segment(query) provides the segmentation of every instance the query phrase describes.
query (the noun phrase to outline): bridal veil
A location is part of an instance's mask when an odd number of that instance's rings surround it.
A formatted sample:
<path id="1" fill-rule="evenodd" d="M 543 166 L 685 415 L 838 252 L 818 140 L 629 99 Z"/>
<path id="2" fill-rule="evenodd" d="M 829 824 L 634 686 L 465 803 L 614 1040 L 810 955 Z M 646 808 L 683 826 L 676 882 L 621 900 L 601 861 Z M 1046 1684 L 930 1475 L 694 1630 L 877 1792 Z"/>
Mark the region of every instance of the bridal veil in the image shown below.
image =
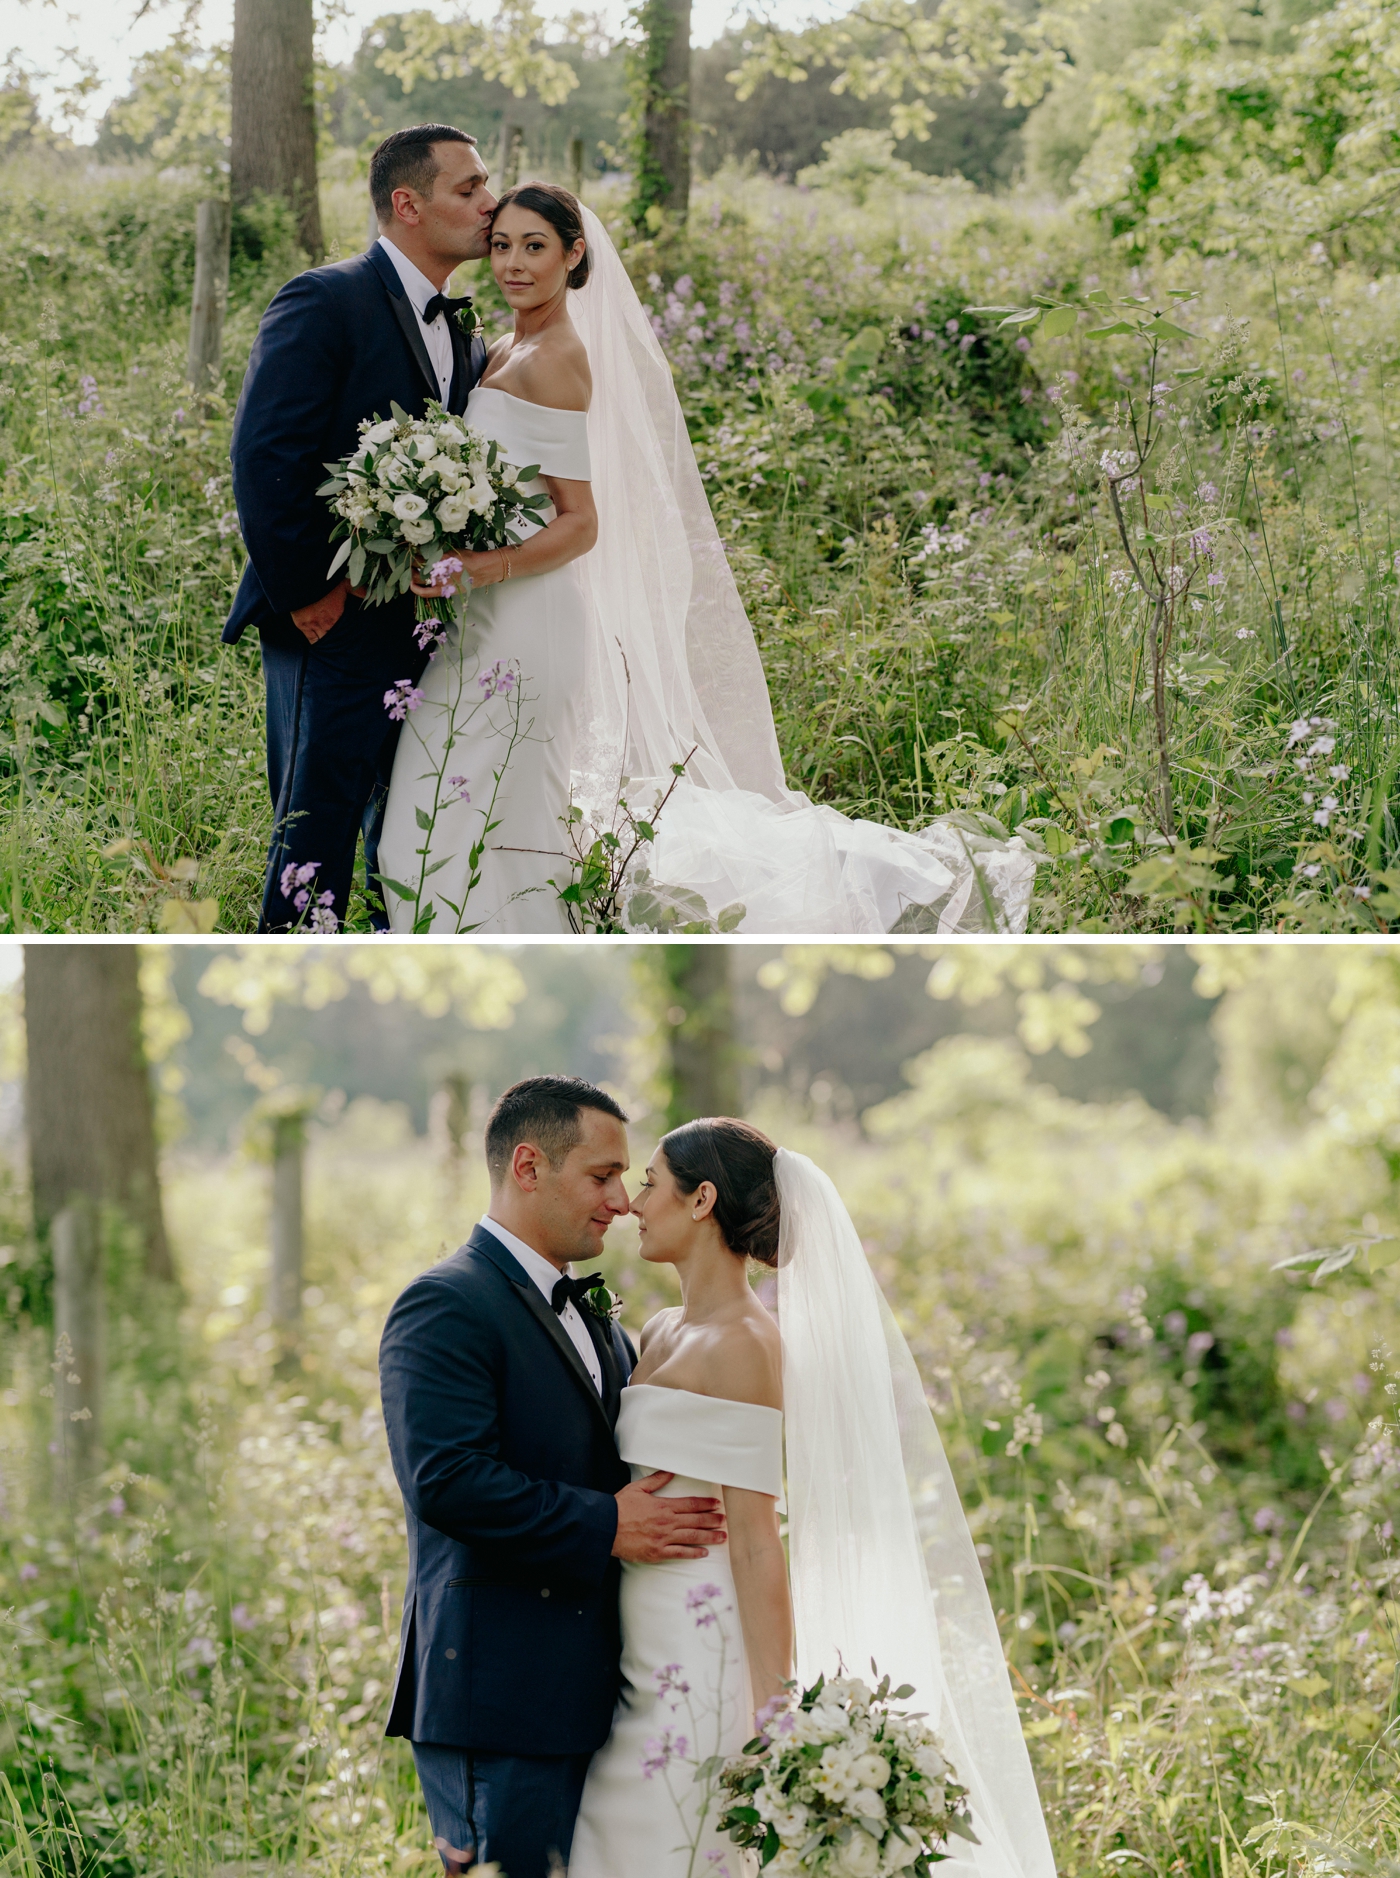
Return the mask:
<path id="1" fill-rule="evenodd" d="M 616 250 L 597 215 L 583 207 L 591 277 L 567 302 L 589 356 L 594 386 L 587 428 L 600 533 L 595 548 L 578 563 L 588 617 L 587 670 L 574 766 L 574 797 L 595 824 L 609 822 L 621 777 L 631 778 L 633 807 L 649 808 L 652 789 L 671 780 L 671 766 L 689 757 L 686 775 L 666 808 L 654 856 L 655 873 L 703 892 L 714 914 L 730 899 L 749 906 L 743 931 L 1024 930 L 1036 863 L 1022 841 L 991 836 L 972 816 L 946 816 L 915 834 L 845 817 L 786 787 L 762 663 L 707 499 L 667 360 Z"/>
<path id="2" fill-rule="evenodd" d="M 978 1846 L 950 1842 L 949 1878 L 1055 1878 L 1053 1858 L 994 1615 L 960 1498 L 911 1353 L 878 1286 L 851 1218 L 830 1178 L 805 1156 L 779 1148 L 774 1165 L 781 1209 L 777 1285 L 782 1352 L 791 1576 L 797 1637 L 797 1672 L 804 1688 L 842 1661 L 850 1675 L 867 1676 L 872 1658 L 896 1683 L 911 1682 L 968 1794 Z"/>

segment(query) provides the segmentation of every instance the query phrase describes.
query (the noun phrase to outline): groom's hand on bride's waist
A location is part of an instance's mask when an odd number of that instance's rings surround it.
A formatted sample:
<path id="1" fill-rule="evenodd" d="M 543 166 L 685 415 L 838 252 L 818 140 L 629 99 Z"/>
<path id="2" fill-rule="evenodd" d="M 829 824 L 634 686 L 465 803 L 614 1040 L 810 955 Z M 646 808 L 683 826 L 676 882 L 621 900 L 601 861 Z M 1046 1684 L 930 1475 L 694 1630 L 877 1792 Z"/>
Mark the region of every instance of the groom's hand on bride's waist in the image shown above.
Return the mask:
<path id="1" fill-rule="evenodd" d="M 660 1498 L 657 1492 L 675 1477 L 670 1472 L 658 1472 L 635 1482 L 616 1494 L 618 1522 L 612 1556 L 634 1562 L 658 1562 L 669 1559 L 706 1557 L 709 1548 L 726 1542 L 723 1502 L 712 1498 L 690 1497 Z"/>

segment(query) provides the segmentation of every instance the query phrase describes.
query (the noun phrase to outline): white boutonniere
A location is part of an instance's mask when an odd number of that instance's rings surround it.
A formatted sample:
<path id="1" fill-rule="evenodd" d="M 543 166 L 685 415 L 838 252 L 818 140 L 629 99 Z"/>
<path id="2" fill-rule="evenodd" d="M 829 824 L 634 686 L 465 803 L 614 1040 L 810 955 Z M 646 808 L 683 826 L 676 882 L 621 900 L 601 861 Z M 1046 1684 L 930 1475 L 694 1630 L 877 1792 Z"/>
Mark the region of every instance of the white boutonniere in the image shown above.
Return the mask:
<path id="1" fill-rule="evenodd" d="M 623 1300 L 600 1280 L 584 1296 L 582 1301 L 591 1314 L 603 1322 L 611 1323 L 619 1321 L 623 1306 Z"/>

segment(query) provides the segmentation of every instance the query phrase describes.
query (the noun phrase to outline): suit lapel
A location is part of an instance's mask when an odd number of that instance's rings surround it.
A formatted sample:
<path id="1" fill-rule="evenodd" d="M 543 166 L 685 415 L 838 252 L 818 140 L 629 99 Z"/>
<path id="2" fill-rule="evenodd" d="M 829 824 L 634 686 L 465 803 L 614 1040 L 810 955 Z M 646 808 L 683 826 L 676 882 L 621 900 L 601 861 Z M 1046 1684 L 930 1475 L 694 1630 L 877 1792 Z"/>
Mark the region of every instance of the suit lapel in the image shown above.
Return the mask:
<path id="1" fill-rule="evenodd" d="M 429 357 L 416 314 L 408 300 L 394 265 L 376 241 L 368 248 L 367 257 L 386 289 L 391 307 L 404 335 L 431 397 L 440 397 L 440 387 Z"/>
<path id="2" fill-rule="evenodd" d="M 581 1309 L 584 1321 L 600 1361 L 604 1384 L 603 1396 L 610 1424 L 615 1427 L 620 1401 L 623 1377 L 610 1324 L 605 1324 L 586 1309 Z"/>
<path id="3" fill-rule="evenodd" d="M 477 1227 L 468 1242 L 468 1248 L 487 1257 L 508 1280 L 515 1295 L 542 1327 L 582 1388 L 591 1407 L 602 1419 L 611 1438 L 613 1430 L 607 1407 L 594 1382 L 580 1353 L 564 1329 L 559 1317 L 502 1242 L 484 1227 Z M 610 1372 L 605 1365 L 604 1378 L 606 1388 Z"/>
<path id="4" fill-rule="evenodd" d="M 432 398 L 440 398 L 440 388 L 436 373 L 433 369 L 416 315 L 405 294 L 401 293 L 395 298 L 391 296 L 391 304 L 399 324 L 408 340 L 413 355 Z"/>

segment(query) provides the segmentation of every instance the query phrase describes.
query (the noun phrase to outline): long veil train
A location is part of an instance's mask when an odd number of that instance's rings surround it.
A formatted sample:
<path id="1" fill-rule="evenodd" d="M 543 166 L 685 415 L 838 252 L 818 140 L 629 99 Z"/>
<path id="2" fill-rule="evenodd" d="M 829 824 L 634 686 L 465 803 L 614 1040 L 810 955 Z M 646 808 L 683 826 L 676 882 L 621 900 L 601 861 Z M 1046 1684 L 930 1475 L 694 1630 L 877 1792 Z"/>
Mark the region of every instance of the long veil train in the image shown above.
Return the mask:
<path id="1" fill-rule="evenodd" d="M 781 1332 L 790 1556 L 799 1678 L 805 1687 L 843 1658 L 848 1674 L 865 1675 L 871 1658 L 896 1681 L 910 1681 L 968 1791 L 977 1846 L 953 1845 L 946 1878 L 1054 1878 L 1054 1860 L 989 1598 L 960 1498 L 912 1355 L 878 1286 L 849 1213 L 829 1177 L 802 1154 L 779 1148 L 774 1166 L 781 1206 L 777 1317 Z"/>
<path id="2" fill-rule="evenodd" d="M 610 816 L 621 775 L 631 782 L 634 801 L 647 800 L 648 782 L 669 779 L 671 765 L 696 750 L 659 824 L 651 866 L 656 878 L 702 893 L 713 914 L 737 901 L 747 908 L 743 932 L 1024 931 L 1037 861 L 1022 840 L 991 836 L 969 816 L 944 816 L 915 834 L 845 817 L 787 788 L 761 660 L 703 486 L 667 361 L 602 221 L 583 208 L 592 269 L 587 286 L 568 297 L 572 315 L 589 355 L 594 389 L 587 430 L 600 528 L 596 547 L 578 563 L 588 614 L 587 669 L 574 774 L 575 801 L 597 822 Z"/>

